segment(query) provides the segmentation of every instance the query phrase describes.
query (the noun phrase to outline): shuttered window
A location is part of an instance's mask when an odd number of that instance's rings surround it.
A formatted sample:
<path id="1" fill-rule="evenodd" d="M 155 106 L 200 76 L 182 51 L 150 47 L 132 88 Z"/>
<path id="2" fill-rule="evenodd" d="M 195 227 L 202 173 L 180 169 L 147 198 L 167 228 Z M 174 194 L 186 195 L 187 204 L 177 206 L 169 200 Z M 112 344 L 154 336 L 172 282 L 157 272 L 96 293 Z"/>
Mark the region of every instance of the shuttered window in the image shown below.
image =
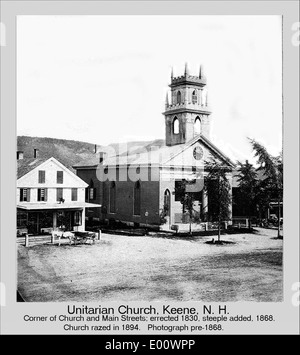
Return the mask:
<path id="1" fill-rule="evenodd" d="M 21 188 L 20 191 L 20 202 L 30 202 L 30 189 L 28 188 Z"/>
<path id="2" fill-rule="evenodd" d="M 39 170 L 38 173 L 38 183 L 45 183 L 45 171 L 43 170 Z"/>
<path id="3" fill-rule="evenodd" d="M 47 189 L 38 189 L 38 201 L 47 201 Z"/>
<path id="4" fill-rule="evenodd" d="M 57 171 L 57 184 L 63 184 L 63 171 Z"/>
<path id="5" fill-rule="evenodd" d="M 57 193 L 57 201 L 60 201 L 63 197 L 63 189 L 62 188 L 58 188 L 56 189 Z"/>
<path id="6" fill-rule="evenodd" d="M 72 188 L 71 193 L 71 200 L 73 201 L 77 201 L 78 198 L 77 193 L 77 188 Z"/>

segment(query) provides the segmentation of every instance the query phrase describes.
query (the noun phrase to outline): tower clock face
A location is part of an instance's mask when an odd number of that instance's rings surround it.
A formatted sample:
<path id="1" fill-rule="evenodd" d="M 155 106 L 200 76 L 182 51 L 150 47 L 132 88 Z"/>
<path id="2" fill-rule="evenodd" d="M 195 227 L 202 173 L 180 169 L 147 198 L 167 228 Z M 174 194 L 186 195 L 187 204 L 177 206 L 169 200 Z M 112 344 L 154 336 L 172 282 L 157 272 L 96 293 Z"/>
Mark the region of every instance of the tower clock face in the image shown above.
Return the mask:
<path id="1" fill-rule="evenodd" d="M 193 157 L 197 160 L 201 160 L 203 156 L 203 149 L 199 146 L 198 146 L 194 148 L 193 153 Z"/>

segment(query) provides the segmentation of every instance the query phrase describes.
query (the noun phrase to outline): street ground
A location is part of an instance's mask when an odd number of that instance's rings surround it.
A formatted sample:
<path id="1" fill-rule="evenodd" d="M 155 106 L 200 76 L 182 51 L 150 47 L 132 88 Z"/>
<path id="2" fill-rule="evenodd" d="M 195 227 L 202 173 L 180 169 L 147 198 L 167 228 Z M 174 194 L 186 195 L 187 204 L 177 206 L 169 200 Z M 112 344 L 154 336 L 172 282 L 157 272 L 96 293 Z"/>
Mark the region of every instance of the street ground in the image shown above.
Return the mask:
<path id="1" fill-rule="evenodd" d="M 210 302 L 253 301 L 276 302 L 283 300 L 283 278 L 282 255 L 283 240 L 276 239 L 277 230 L 255 228 L 255 234 L 222 235 L 220 239 L 234 243 L 221 245 L 205 244 L 213 237 L 162 237 L 152 236 L 134 237 L 106 234 L 102 234 L 102 239 L 95 244 L 67 245 L 38 244 L 27 248 L 18 244 L 18 289 L 25 300 L 31 302 L 49 302 L 76 301 L 93 302 L 116 301 L 199 301 Z"/>

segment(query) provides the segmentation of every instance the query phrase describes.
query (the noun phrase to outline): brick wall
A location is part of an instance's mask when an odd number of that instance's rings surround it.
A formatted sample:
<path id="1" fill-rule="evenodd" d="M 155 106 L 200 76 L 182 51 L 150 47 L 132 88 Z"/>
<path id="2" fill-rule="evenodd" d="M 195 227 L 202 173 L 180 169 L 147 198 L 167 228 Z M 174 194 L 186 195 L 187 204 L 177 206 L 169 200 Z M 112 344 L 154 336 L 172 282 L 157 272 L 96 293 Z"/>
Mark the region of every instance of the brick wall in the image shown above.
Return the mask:
<path id="1" fill-rule="evenodd" d="M 125 181 L 119 181 L 119 170 L 117 167 L 117 178 L 115 182 L 116 190 L 116 213 L 110 213 L 110 191 L 111 181 L 100 182 L 97 178 L 96 173 L 96 169 L 81 169 L 77 171 L 78 176 L 88 183 L 89 183 L 92 178 L 97 191 L 97 199 L 90 202 L 99 203 L 102 205 L 101 214 L 99 208 L 99 218 L 104 219 L 113 219 L 117 221 L 120 221 L 136 223 L 144 223 L 159 224 L 159 181 L 151 181 L 151 176 L 150 169 L 147 169 L 148 181 L 141 181 L 141 201 L 140 216 L 133 216 L 134 196 L 134 190 L 135 182 L 128 179 Z M 145 176 L 145 172 L 141 170 L 141 176 Z M 144 216 L 146 212 L 148 212 L 148 216 Z"/>

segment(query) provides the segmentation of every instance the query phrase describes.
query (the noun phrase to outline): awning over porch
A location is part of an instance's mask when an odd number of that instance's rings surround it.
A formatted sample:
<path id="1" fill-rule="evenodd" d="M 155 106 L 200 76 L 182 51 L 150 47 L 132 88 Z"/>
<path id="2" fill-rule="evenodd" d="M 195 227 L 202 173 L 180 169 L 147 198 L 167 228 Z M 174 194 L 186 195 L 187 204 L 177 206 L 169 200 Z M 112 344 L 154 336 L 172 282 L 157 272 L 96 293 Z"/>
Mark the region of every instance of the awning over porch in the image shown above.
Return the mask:
<path id="1" fill-rule="evenodd" d="M 73 209 L 94 208 L 98 208 L 102 205 L 91 203 L 82 202 L 80 203 L 35 203 L 21 204 L 17 204 L 17 208 L 20 209 L 29 211 L 36 210 L 34 211 L 43 210 L 62 210 L 69 209 L 69 210 Z"/>

